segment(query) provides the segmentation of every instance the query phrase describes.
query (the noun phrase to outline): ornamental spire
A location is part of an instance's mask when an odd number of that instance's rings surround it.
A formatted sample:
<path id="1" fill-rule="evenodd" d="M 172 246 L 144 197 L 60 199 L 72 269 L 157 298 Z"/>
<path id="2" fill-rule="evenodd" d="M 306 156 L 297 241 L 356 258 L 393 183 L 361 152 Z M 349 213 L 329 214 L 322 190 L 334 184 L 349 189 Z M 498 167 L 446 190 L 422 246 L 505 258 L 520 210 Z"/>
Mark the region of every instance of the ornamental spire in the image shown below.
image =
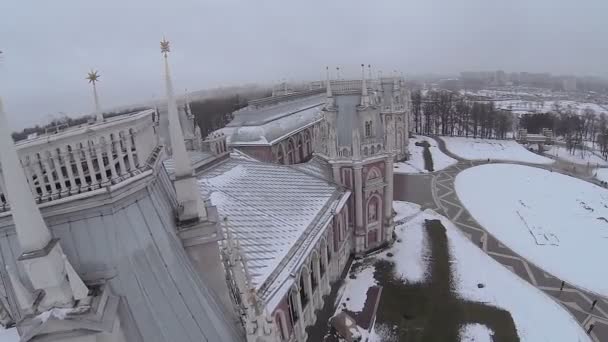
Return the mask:
<path id="1" fill-rule="evenodd" d="M 86 79 L 88 80 L 91 85 L 92 83 L 93 91 L 95 108 L 96 120 L 98 122 L 102 122 L 103 120 L 103 115 L 100 108 L 98 96 L 96 88 L 96 84 L 99 80 L 100 76 L 98 72 L 98 71 L 91 69 L 91 70 L 87 75 Z"/>
<path id="2" fill-rule="evenodd" d="M 368 91 L 366 83 L 365 72 L 365 65 L 361 63 L 362 79 L 362 85 L 361 102 L 361 106 L 366 108 L 369 104 L 369 100 Z"/>
<path id="3" fill-rule="evenodd" d="M 0 97 L 0 161 L 2 168 L 4 180 L 4 184 L 6 188 L 5 194 L 10 204 L 12 214 L 18 239 L 23 253 L 33 252 L 42 249 L 48 245 L 51 239 L 51 234 L 42 218 L 41 214 L 35 202 L 31 189 L 28 184 L 15 147 L 12 140 L 7 118 L 3 108 L 2 100 Z"/>
<path id="4" fill-rule="evenodd" d="M 175 169 L 175 182 L 176 194 L 179 205 L 178 219 L 183 222 L 197 221 L 202 218 L 206 217 L 206 211 L 201 199 L 190 158 L 187 152 L 183 133 L 178 115 L 177 104 L 175 98 L 168 60 L 168 54 L 170 51 L 170 43 L 165 38 L 160 42 L 161 52 L 164 58 L 166 95 L 168 111 L 169 131 L 171 146 L 172 157 L 174 161 Z"/>

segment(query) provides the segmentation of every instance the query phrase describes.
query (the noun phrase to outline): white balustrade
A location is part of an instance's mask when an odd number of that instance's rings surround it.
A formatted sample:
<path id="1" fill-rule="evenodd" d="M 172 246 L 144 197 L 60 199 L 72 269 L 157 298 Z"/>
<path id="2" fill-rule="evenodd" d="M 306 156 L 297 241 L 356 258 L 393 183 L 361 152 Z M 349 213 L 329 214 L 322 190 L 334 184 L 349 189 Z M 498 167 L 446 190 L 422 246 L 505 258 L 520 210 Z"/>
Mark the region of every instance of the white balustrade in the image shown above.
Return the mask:
<path id="1" fill-rule="evenodd" d="M 118 183 L 133 175 L 133 171 L 147 167 L 145 162 L 155 148 L 158 141 L 152 122 L 153 109 L 116 117 L 102 122 L 72 127 L 59 133 L 39 136 L 33 139 L 21 141 L 16 144 L 26 177 L 34 195 L 39 202 L 52 201 L 56 199 L 96 189 L 100 187 Z M 8 210 L 8 204 L 3 194 L 4 185 L 0 183 L 0 211 Z"/>

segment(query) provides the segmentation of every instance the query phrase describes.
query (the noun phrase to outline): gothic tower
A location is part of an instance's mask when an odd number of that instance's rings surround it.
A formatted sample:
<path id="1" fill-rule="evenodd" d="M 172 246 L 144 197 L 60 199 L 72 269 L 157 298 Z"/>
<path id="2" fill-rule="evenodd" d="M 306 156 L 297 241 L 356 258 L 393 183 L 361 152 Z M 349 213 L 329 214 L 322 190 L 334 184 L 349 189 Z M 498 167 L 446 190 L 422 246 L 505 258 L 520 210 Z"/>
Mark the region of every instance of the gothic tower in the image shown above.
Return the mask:
<path id="1" fill-rule="evenodd" d="M 399 128 L 404 132 L 403 117 L 400 125 L 396 125 L 393 116 L 384 115 L 403 109 L 398 105 L 402 99 L 400 87 L 401 83 L 397 79 L 397 88 L 393 83 L 391 88 L 376 90 L 365 77 L 365 68 L 362 64 L 361 80 L 333 80 L 327 79 L 327 102 L 324 111 L 325 121 L 317 137 L 318 156 L 326 160 L 332 167 L 334 181 L 353 192 L 350 208 L 354 208 L 349 214 L 349 227 L 353 232 L 353 249 L 355 253 L 364 253 L 392 242 L 394 225 L 392 204 L 393 196 L 393 161 L 395 157 L 405 157 L 402 148 L 405 136 L 398 140 Z"/>

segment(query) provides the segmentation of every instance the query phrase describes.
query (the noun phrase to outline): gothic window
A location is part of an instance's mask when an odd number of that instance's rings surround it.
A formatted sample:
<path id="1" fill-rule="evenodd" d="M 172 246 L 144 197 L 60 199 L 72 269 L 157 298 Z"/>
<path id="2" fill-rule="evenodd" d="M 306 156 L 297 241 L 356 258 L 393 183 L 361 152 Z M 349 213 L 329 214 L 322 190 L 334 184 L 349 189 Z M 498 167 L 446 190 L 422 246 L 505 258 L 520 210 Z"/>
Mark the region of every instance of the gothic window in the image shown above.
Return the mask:
<path id="1" fill-rule="evenodd" d="M 277 161 L 279 164 L 283 164 L 285 163 L 284 159 L 283 150 L 281 146 L 279 146 L 277 154 Z"/>
<path id="2" fill-rule="evenodd" d="M 325 272 L 325 261 L 327 256 L 326 252 L 327 253 L 328 252 L 325 246 L 322 245 L 321 250 L 320 266 L 320 275 L 322 278 Z M 322 254 L 324 254 L 325 252 L 325 255 Z"/>
<path id="3" fill-rule="evenodd" d="M 375 153 L 375 148 L 373 145 L 371 148 L 371 155 L 374 155 Z"/>
<path id="4" fill-rule="evenodd" d="M 290 139 L 288 142 L 287 159 L 287 164 L 291 164 L 290 165 L 295 163 L 295 147 L 293 142 L 294 141 Z"/>
<path id="5" fill-rule="evenodd" d="M 364 149 L 364 156 L 368 156 L 369 152 L 367 145 Z"/>
<path id="6" fill-rule="evenodd" d="M 312 141 L 311 136 L 309 131 L 307 129 L 304 134 L 304 139 L 306 147 L 306 150 L 309 155 L 312 153 Z"/>
<path id="7" fill-rule="evenodd" d="M 317 277 L 316 279 L 315 266 L 314 268 L 315 257 L 314 257 L 312 258 L 311 259 L 310 268 L 311 282 L 311 286 L 313 293 L 316 288 L 318 283 Z"/>
<path id="8" fill-rule="evenodd" d="M 328 264 L 331 260 L 332 255 L 331 251 L 331 247 L 330 246 L 332 245 L 330 240 L 329 244 L 328 242 L 326 247 L 327 249 L 327 256 Z"/>
<path id="9" fill-rule="evenodd" d="M 305 157 L 304 149 L 304 145 L 300 136 L 298 139 L 298 145 L 299 157 L 300 161 L 303 161 Z"/>
<path id="10" fill-rule="evenodd" d="M 298 295 L 293 292 L 292 291 L 288 297 L 288 302 L 289 312 L 292 324 L 293 327 L 298 320 L 299 316 L 298 317 L 298 312 L 296 300 L 293 295 Z"/>
<path id="11" fill-rule="evenodd" d="M 367 215 L 368 217 L 368 223 L 378 222 L 379 212 L 379 205 L 378 198 L 375 196 L 369 200 L 368 205 Z"/>
<path id="12" fill-rule="evenodd" d="M 278 312 L 275 316 L 275 323 L 278 328 L 279 332 L 280 340 L 283 341 L 287 340 L 287 333 L 284 329 L 284 323 L 282 318 L 280 314 Z"/>
<path id="13" fill-rule="evenodd" d="M 299 289 L 300 297 L 303 310 L 306 306 L 309 300 L 305 285 L 305 278 L 302 273 L 300 276 Z"/>
<path id="14" fill-rule="evenodd" d="M 373 134 L 373 124 L 371 120 L 365 122 L 365 137 L 371 137 Z"/>

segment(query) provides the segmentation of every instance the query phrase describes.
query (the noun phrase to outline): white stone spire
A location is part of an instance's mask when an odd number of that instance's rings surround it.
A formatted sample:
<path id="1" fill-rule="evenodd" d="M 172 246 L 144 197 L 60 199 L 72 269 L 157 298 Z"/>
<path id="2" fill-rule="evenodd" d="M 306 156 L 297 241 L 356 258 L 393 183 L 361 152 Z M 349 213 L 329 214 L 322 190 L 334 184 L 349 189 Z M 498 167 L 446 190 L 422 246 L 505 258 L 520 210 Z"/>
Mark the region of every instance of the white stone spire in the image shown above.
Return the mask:
<path id="1" fill-rule="evenodd" d="M 51 234 L 42 218 L 42 217 L 33 197 L 32 192 L 26 180 L 25 175 L 12 140 L 7 118 L 3 108 L 2 101 L 0 97 L 0 162 L 2 167 L 6 190 L 5 194 L 10 204 L 12 214 L 16 229 L 17 237 L 23 253 L 33 252 L 42 249 L 49 244 L 51 238 Z"/>
<path id="2" fill-rule="evenodd" d="M 362 77 L 362 83 L 361 104 L 362 107 L 366 107 L 369 106 L 369 101 L 368 90 L 366 82 L 365 73 L 365 65 L 361 63 Z"/>
<path id="3" fill-rule="evenodd" d="M 99 80 L 100 76 L 98 72 L 94 70 L 91 70 L 88 74 L 86 78 L 92 85 L 93 89 L 94 101 L 95 107 L 96 121 L 98 122 L 102 122 L 103 120 L 103 115 L 100 108 L 98 96 L 96 88 L 96 84 Z"/>
<path id="4" fill-rule="evenodd" d="M 163 38 L 160 44 L 162 53 L 164 57 L 166 94 L 168 109 L 169 132 L 171 143 L 172 157 L 174 161 L 175 169 L 175 180 L 174 184 L 177 198 L 180 208 L 178 215 L 180 221 L 195 221 L 206 216 L 206 212 L 201 199 L 198 184 L 194 176 L 194 172 L 190 158 L 187 152 L 183 133 L 178 115 L 177 104 L 174 95 L 173 87 L 168 60 L 168 54 L 170 51 L 170 42 Z"/>
<path id="5" fill-rule="evenodd" d="M 31 310 L 43 311 L 55 307 L 72 307 L 75 299 L 73 290 L 78 289 L 78 300 L 86 297 L 88 293 L 87 288 L 66 259 L 57 239 L 53 239 L 51 234 L 44 221 L 28 184 L 8 127 L 8 123 L 0 98 L 0 161 L 5 179 L 5 194 L 10 204 L 13 221 L 22 253 L 19 259 L 34 289 L 44 291 L 44 295 L 37 308 Z M 29 300 L 24 297 L 24 304 Z M 12 279 L 13 284 L 18 279 Z"/>
<path id="6" fill-rule="evenodd" d="M 330 78 L 329 67 L 326 67 L 326 108 L 332 108 L 334 105 L 334 101 L 332 92 L 331 87 L 331 82 Z"/>

